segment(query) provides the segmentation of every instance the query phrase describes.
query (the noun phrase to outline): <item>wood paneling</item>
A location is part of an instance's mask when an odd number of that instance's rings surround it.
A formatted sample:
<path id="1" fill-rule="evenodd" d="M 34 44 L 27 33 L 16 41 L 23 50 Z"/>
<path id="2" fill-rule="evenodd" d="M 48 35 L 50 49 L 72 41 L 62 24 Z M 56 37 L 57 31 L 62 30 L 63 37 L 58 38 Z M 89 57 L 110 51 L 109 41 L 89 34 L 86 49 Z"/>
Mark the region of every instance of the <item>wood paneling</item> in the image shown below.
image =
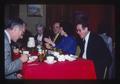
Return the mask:
<path id="1" fill-rule="evenodd" d="M 17 4 L 6 4 L 5 7 L 5 22 L 8 18 L 13 17 L 19 17 L 19 5 Z"/>
<path id="2" fill-rule="evenodd" d="M 99 24 L 104 20 L 108 21 L 108 23 L 112 24 L 110 25 L 111 27 L 110 32 L 112 33 L 110 33 L 114 41 L 114 33 L 112 31 L 116 32 L 115 31 L 115 27 L 114 23 L 115 25 L 114 21 L 115 23 L 114 16 L 115 18 L 114 13 L 114 7 L 111 5 L 47 5 L 46 10 L 47 25 L 50 25 L 53 20 L 57 20 L 62 17 L 66 18 L 64 19 L 72 20 L 72 16 L 75 11 L 82 11 L 86 12 L 89 16 L 89 23 L 92 30 L 92 31 L 97 32 L 97 28 L 98 24 Z"/>

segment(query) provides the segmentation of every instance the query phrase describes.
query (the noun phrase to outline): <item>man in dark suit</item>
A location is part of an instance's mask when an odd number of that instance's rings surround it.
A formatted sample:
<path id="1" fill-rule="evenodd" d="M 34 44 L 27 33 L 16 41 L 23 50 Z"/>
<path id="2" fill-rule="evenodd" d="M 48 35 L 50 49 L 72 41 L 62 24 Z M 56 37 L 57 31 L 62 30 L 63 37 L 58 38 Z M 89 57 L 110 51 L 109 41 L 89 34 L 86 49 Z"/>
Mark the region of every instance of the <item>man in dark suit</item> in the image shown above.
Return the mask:
<path id="1" fill-rule="evenodd" d="M 90 31 L 90 28 L 88 24 L 88 18 L 87 16 L 83 14 L 84 15 L 79 15 L 79 19 L 76 19 L 75 23 L 76 31 L 77 33 L 84 42 L 82 44 L 84 44 L 84 47 L 80 49 L 82 50 L 80 51 L 84 51 L 83 52 L 81 56 L 81 58 L 85 59 L 89 59 L 93 60 L 93 63 L 94 61 L 96 71 L 97 79 L 103 79 L 106 72 L 106 66 L 108 69 L 110 65 L 112 60 L 110 54 L 110 53 L 105 43 L 102 38 L 98 35 Z M 83 45 L 79 45 L 81 46 Z"/>
<path id="2" fill-rule="evenodd" d="M 16 42 L 18 39 L 23 38 L 23 34 L 25 31 L 25 25 L 23 21 L 19 18 L 12 18 L 8 20 L 5 27 L 6 29 L 4 31 L 4 52 L 5 58 L 4 56 L 5 62 L 5 79 L 16 79 L 20 77 L 20 73 L 18 76 L 16 72 L 22 69 L 22 64 L 28 60 L 28 55 L 23 55 L 22 53 L 21 57 L 13 61 L 12 59 L 11 46 L 11 40 L 14 42 Z"/>

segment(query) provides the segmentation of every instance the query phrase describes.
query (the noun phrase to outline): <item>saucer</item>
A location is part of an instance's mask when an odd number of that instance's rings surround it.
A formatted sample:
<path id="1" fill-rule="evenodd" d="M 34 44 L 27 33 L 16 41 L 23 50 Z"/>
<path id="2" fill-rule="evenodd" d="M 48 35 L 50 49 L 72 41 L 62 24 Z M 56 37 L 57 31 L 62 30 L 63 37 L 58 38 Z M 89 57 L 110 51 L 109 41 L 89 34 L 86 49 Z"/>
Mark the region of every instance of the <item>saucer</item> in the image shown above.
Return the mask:
<path id="1" fill-rule="evenodd" d="M 56 60 L 55 60 L 51 62 L 46 61 L 48 60 L 43 61 L 46 62 L 48 64 L 53 64 L 57 62 Z"/>
<path id="2" fill-rule="evenodd" d="M 77 59 L 75 58 L 70 57 L 72 56 L 65 56 L 65 59 L 69 61 L 73 61 Z"/>
<path id="3" fill-rule="evenodd" d="M 29 57 L 27 62 L 30 63 L 35 61 L 38 57 L 36 56 L 31 56 Z"/>

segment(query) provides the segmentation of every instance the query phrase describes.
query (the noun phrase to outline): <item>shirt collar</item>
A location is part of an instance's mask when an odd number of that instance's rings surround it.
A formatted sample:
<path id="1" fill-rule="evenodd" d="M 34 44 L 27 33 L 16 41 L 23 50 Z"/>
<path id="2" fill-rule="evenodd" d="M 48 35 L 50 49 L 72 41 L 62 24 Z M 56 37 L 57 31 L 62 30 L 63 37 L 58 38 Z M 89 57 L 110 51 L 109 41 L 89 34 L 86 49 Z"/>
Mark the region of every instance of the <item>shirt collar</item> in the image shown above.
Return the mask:
<path id="1" fill-rule="evenodd" d="M 11 39 L 9 34 L 5 29 L 4 31 L 6 34 L 8 38 L 9 43 L 11 43 Z"/>
<path id="2" fill-rule="evenodd" d="M 38 38 L 42 38 L 43 36 L 43 34 L 39 35 L 38 33 Z"/>
<path id="3" fill-rule="evenodd" d="M 89 31 L 85 38 L 86 42 L 89 37 L 90 33 L 90 32 L 91 31 Z"/>
<path id="4" fill-rule="evenodd" d="M 37 39 L 41 41 L 42 41 L 43 35 L 44 34 L 40 35 L 38 33 Z"/>

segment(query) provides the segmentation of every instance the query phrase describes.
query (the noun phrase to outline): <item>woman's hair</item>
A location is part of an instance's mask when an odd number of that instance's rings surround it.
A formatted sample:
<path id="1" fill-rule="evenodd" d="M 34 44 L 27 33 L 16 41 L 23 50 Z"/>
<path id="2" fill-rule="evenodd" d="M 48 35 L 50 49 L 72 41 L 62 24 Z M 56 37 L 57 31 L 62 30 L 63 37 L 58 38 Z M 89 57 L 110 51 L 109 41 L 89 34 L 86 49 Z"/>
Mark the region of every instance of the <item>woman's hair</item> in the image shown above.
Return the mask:
<path id="1" fill-rule="evenodd" d="M 71 23 L 67 21 L 60 21 L 60 26 L 64 28 L 62 29 L 68 34 L 72 34 L 73 32 L 73 28 Z"/>
<path id="2" fill-rule="evenodd" d="M 42 27 L 44 30 L 44 26 L 42 24 L 38 23 L 37 25 L 36 23 L 35 29 L 36 27 L 36 31 L 38 27 Z"/>

